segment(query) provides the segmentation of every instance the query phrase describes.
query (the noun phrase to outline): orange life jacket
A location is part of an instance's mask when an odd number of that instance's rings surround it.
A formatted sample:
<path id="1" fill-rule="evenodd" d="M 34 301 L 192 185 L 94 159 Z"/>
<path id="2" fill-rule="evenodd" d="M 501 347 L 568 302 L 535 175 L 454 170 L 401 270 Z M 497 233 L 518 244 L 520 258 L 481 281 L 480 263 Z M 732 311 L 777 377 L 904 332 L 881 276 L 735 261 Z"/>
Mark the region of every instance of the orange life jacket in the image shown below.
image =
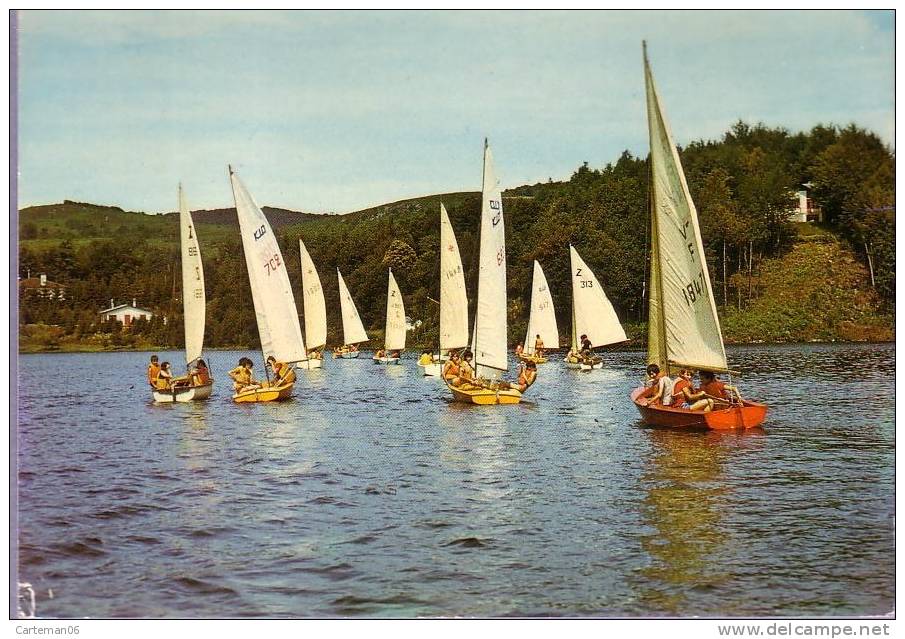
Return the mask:
<path id="1" fill-rule="evenodd" d="M 672 401 L 671 405 L 674 407 L 680 407 L 686 401 L 684 396 L 683 389 L 687 387 L 691 388 L 691 384 L 687 379 L 680 377 L 675 383 L 673 390 Z"/>

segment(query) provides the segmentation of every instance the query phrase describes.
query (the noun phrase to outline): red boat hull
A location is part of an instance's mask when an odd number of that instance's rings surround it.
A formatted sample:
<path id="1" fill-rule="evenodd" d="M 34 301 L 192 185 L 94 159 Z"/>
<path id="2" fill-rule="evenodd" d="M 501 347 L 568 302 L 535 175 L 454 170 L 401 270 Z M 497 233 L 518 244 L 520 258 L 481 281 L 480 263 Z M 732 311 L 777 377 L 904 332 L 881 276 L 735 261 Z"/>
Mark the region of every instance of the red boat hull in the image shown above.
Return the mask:
<path id="1" fill-rule="evenodd" d="M 766 416 L 767 406 L 756 402 L 744 401 L 742 405 L 719 409 L 708 412 L 668 407 L 660 405 L 648 406 L 639 403 L 638 398 L 645 389 L 639 388 L 632 391 L 631 398 L 645 423 L 655 426 L 678 428 L 719 430 L 733 430 L 753 428 L 761 425 Z"/>

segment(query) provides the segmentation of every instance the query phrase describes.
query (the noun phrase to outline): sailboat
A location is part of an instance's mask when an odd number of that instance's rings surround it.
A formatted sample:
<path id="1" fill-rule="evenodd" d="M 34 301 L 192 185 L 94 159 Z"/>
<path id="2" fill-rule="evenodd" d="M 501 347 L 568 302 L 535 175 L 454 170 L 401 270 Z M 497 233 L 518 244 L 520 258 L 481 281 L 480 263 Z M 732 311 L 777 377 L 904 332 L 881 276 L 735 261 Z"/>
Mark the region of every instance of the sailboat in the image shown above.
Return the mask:
<path id="1" fill-rule="evenodd" d="M 333 357 L 347 359 L 359 357 L 358 344 L 369 340 L 353 300 L 340 271 L 337 269 L 338 284 L 343 324 L 343 335 L 344 343 L 342 347 L 334 350 Z"/>
<path id="2" fill-rule="evenodd" d="M 681 163 L 654 84 L 644 44 L 644 62 L 650 147 L 651 252 L 648 333 L 648 363 L 654 363 L 669 375 L 682 368 L 731 373 L 728 366 L 694 203 L 691 199 Z M 650 425 L 720 429 L 750 428 L 760 425 L 766 416 L 767 406 L 756 402 L 736 400 L 727 407 L 705 412 L 647 404 L 640 396 L 645 389 L 639 388 L 630 395 L 644 421 Z"/>
<path id="3" fill-rule="evenodd" d="M 533 274 L 531 303 L 529 320 L 523 349 L 518 358 L 524 361 L 532 361 L 537 364 L 546 363 L 548 358 L 535 354 L 535 342 L 538 334 L 543 342 L 545 349 L 559 349 L 559 336 L 551 292 L 544 274 L 539 262 L 535 259 Z"/>
<path id="4" fill-rule="evenodd" d="M 482 198 L 478 289 L 475 322 L 472 337 L 472 351 L 474 355 L 474 366 L 477 378 L 473 384 L 466 382 L 459 386 L 453 386 L 445 380 L 456 401 L 478 404 L 514 404 L 520 402 L 523 393 L 498 378 L 508 370 L 507 353 L 507 310 L 505 237 L 501 190 L 494 170 L 491 150 L 485 138 Z"/>
<path id="5" fill-rule="evenodd" d="M 391 269 L 389 270 L 386 314 L 385 335 L 383 354 L 379 357 L 376 353 L 373 358 L 374 362 L 380 364 L 399 364 L 401 352 L 405 347 L 406 337 L 406 320 L 403 299 L 397 283 Z"/>
<path id="6" fill-rule="evenodd" d="M 323 367 L 323 349 L 326 344 L 326 307 L 324 295 L 320 279 L 315 266 L 301 238 L 299 241 L 305 329 L 305 337 L 308 347 L 308 359 L 297 364 L 298 369 L 318 369 Z"/>
<path id="7" fill-rule="evenodd" d="M 420 365 L 425 376 L 440 376 L 442 371 L 442 357 L 451 350 L 462 349 L 468 345 L 468 303 L 463 269 L 457 241 L 446 209 L 441 202 L 440 207 L 440 283 L 439 360 L 427 365 Z"/>
<path id="8" fill-rule="evenodd" d="M 594 356 L 589 360 L 578 355 L 580 348 L 579 338 L 585 334 L 594 348 L 615 344 L 628 340 L 612 305 L 595 275 L 582 259 L 574 247 L 569 245 L 572 288 L 572 327 L 571 350 L 564 360 L 567 368 L 587 370 L 603 368 L 603 359 Z"/>
<path id="9" fill-rule="evenodd" d="M 183 314 L 185 337 L 185 354 L 187 367 L 190 371 L 192 367 L 202 355 L 205 324 L 206 302 L 203 269 L 197 237 L 190 212 L 186 203 L 181 183 L 178 188 L 178 202 L 180 214 L 180 227 L 182 279 Z M 202 383 L 190 374 L 174 379 L 170 389 L 153 391 L 153 401 L 162 403 L 185 402 L 208 399 L 211 395 L 213 379 L 208 378 Z"/>
<path id="10" fill-rule="evenodd" d="M 302 335 L 293 293 L 286 267 L 276 238 L 266 218 L 231 166 L 229 170 L 253 301 L 266 373 L 266 361 L 271 355 L 280 363 L 291 364 L 308 359 Z M 268 381 L 261 383 L 259 387 L 237 392 L 233 396 L 234 402 L 263 402 L 283 400 L 291 396 L 295 378 L 291 381 L 282 383 Z"/>

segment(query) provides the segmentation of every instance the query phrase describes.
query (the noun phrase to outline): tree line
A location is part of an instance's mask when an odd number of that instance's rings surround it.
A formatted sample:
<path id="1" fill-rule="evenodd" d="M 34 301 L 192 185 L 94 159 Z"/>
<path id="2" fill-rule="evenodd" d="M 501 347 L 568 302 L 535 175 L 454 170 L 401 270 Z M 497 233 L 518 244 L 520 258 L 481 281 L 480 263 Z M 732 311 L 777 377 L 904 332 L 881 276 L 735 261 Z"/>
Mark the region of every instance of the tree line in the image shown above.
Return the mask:
<path id="1" fill-rule="evenodd" d="M 758 269 L 762 260 L 784 254 L 796 240 L 797 228 L 788 220 L 797 191 L 807 185 L 814 200 L 823 210 L 827 226 L 850 243 L 870 271 L 874 288 L 889 310 L 895 307 L 895 262 L 894 155 L 875 134 L 854 126 L 819 125 L 805 133 L 738 122 L 718 140 L 697 141 L 680 150 L 691 194 L 697 206 L 716 299 L 721 312 L 744 310 L 758 294 Z M 526 329 L 533 260 L 541 262 L 553 293 L 563 344 L 570 329 L 569 244 L 573 244 L 595 273 L 624 323 L 642 323 L 645 318 L 649 239 L 648 162 L 627 152 L 601 169 L 582 164 L 567 181 L 521 186 L 504 193 L 507 251 L 510 342 L 522 341 Z M 75 339 L 100 333 L 116 336 L 113 345 L 130 346 L 142 341 L 165 347 L 182 347 L 179 246 L 174 215 L 160 216 L 157 234 L 149 230 L 148 215 L 138 225 L 106 213 L 116 230 L 107 237 L 96 237 L 106 225 L 92 224 L 92 238 L 79 236 L 79 225 L 29 217 L 27 208 L 19 221 L 23 239 L 41 238 L 38 245 L 22 245 L 19 255 L 19 275 L 42 272 L 68 288 L 64 301 L 29 296 L 20 300 L 20 325 L 41 324 L 60 326 L 56 334 Z M 301 313 L 301 287 L 298 240 L 302 238 L 318 268 L 327 300 L 330 344 L 342 342 L 336 270 L 341 269 L 375 345 L 382 341 L 388 266 L 392 268 L 404 296 L 407 315 L 422 322 L 409 338 L 412 345 L 436 345 L 439 326 L 439 203 L 445 203 L 460 246 L 473 313 L 477 284 L 480 194 L 454 193 L 389 204 L 342 216 L 311 216 L 276 229 Z M 205 344 L 214 347 L 258 347 L 258 337 L 239 233 L 226 233 L 222 224 L 196 223 L 203 258 L 208 302 Z M 98 313 L 113 297 L 119 302 L 133 299 L 160 314 L 149 322 L 138 322 L 128 333 L 101 321 Z M 64 240 L 54 231 L 65 228 Z"/>

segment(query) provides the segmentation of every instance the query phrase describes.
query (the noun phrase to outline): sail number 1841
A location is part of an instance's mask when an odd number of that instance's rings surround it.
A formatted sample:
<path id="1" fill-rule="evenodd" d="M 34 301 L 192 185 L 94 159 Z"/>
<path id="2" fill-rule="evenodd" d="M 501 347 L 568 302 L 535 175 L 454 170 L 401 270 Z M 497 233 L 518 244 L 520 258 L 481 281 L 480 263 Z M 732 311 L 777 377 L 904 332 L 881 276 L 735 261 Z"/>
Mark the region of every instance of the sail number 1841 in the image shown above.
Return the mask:
<path id="1" fill-rule="evenodd" d="M 707 289 L 705 283 L 703 270 L 701 270 L 698 276 L 690 283 L 684 286 L 682 290 L 684 296 L 687 304 L 690 306 L 696 302 L 698 298 L 703 298 Z"/>

